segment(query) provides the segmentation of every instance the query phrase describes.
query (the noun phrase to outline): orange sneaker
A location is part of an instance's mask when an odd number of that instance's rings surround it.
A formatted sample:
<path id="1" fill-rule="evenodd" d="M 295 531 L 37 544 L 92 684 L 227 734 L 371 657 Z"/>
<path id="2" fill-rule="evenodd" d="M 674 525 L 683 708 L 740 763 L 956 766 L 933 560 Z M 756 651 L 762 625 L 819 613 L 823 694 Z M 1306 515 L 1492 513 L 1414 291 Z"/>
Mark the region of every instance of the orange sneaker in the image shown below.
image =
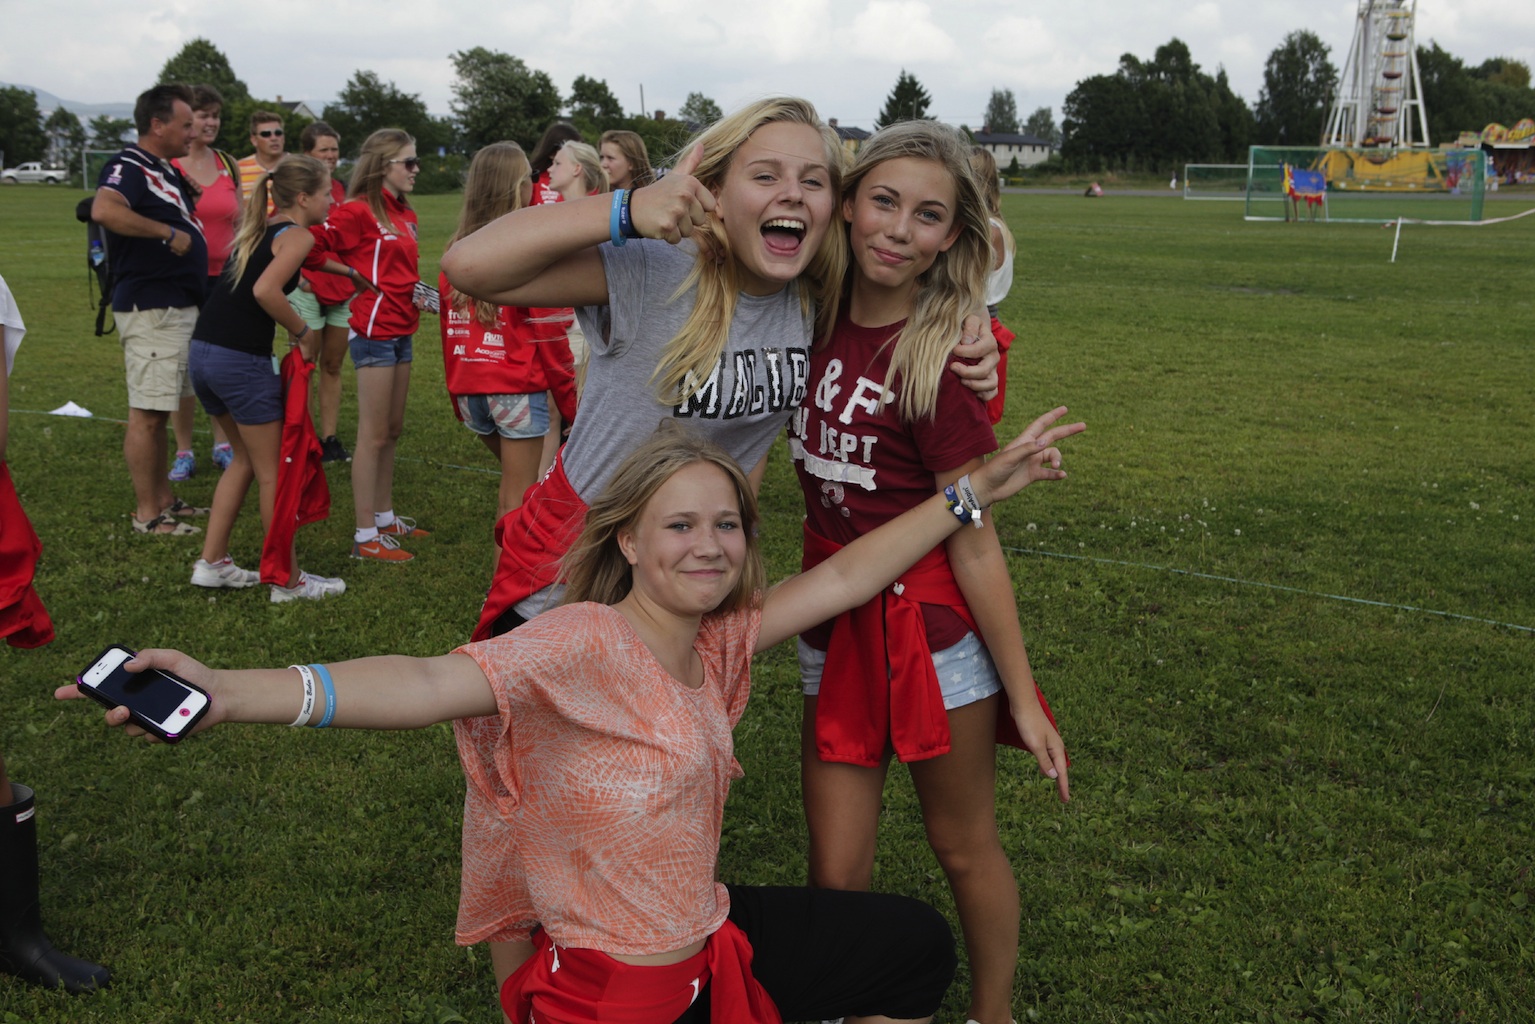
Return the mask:
<path id="1" fill-rule="evenodd" d="M 397 515 L 393 523 L 384 527 L 379 527 L 380 536 L 414 538 L 424 538 L 432 535 L 427 530 L 417 527 L 414 519 Z"/>
<path id="2" fill-rule="evenodd" d="M 366 542 L 354 542 L 352 557 L 364 560 L 376 560 L 386 562 L 402 562 L 410 560 L 415 556 L 400 548 L 398 542 L 394 537 L 381 533 L 376 539 Z"/>

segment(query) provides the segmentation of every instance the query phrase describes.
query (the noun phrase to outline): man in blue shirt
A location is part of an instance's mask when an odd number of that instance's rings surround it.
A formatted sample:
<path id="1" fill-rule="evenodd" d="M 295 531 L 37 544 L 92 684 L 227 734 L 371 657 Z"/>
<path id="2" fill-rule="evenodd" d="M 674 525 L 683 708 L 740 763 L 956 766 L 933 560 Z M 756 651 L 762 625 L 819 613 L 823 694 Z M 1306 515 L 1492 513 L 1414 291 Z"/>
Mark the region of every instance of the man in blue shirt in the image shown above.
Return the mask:
<path id="1" fill-rule="evenodd" d="M 181 518 L 206 513 L 175 498 L 167 481 L 167 422 L 183 397 L 192 394 L 187 368 L 190 343 L 206 283 L 207 245 L 193 208 L 195 189 L 169 161 L 187 155 L 193 133 L 192 90 L 182 85 L 159 85 L 138 96 L 134 116 L 139 138 L 104 166 L 92 208 L 92 219 L 120 237 L 114 252 L 112 304 L 124 351 L 130 413 L 123 448 L 135 492 L 134 530 L 148 534 L 184 535 L 201 532 Z"/>

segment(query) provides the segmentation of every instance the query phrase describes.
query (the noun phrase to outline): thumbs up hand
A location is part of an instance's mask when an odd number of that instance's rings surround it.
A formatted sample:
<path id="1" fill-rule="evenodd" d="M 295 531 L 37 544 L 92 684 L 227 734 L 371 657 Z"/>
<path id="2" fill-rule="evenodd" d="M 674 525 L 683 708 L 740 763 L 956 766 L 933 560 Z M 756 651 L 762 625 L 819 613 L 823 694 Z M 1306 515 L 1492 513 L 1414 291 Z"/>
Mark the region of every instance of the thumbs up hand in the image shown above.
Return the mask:
<path id="1" fill-rule="evenodd" d="M 707 223 L 716 199 L 693 175 L 702 158 L 702 146 L 694 146 L 671 171 L 654 183 L 634 192 L 630 200 L 632 222 L 643 237 L 663 239 L 674 245 Z"/>

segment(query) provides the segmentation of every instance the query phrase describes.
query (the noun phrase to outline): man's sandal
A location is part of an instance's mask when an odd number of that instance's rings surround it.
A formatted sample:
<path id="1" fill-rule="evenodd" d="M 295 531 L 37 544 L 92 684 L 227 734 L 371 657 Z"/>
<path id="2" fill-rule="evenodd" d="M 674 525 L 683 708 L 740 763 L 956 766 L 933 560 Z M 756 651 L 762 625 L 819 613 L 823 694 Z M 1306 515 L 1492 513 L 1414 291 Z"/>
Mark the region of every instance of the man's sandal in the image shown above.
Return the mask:
<path id="1" fill-rule="evenodd" d="M 177 496 L 172 504 L 162 511 L 161 516 L 167 515 L 185 518 L 207 516 L 210 510 L 206 507 L 193 506 Z"/>
<path id="2" fill-rule="evenodd" d="M 191 536 L 202 532 L 201 527 L 177 521 L 168 510 L 147 521 L 140 521 L 130 514 L 130 521 L 135 532 L 146 535 L 169 536 Z M 164 526 L 174 526 L 169 530 L 163 530 Z"/>

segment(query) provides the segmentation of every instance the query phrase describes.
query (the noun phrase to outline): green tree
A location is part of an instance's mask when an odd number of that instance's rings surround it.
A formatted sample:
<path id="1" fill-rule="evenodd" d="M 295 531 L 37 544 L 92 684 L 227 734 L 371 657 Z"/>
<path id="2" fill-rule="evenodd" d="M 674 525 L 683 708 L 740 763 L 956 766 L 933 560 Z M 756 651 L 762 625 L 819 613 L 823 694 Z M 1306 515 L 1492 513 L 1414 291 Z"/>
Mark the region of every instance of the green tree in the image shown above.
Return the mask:
<path id="1" fill-rule="evenodd" d="M 1058 149 L 1061 144 L 1061 130 L 1057 125 L 1053 115 L 1053 109 L 1047 106 L 1037 108 L 1024 123 L 1022 127 L 1024 133 L 1050 142 L 1052 146 Z"/>
<path id="2" fill-rule="evenodd" d="M 336 103 L 325 106 L 322 118 L 341 134 L 343 153 L 354 158 L 366 136 L 379 128 L 398 128 L 404 130 L 416 139 L 418 151 L 426 155 L 453 142 L 452 126 L 443 120 L 431 116 L 418 95 L 401 92 L 393 82 L 384 82 L 371 70 L 357 70 L 342 90 Z"/>
<path id="3" fill-rule="evenodd" d="M 604 80 L 579 75 L 572 84 L 568 105 L 570 119 L 586 134 L 594 135 L 609 129 L 623 127 L 626 120 L 621 104 Z"/>
<path id="4" fill-rule="evenodd" d="M 1019 130 L 1019 120 L 1015 96 L 1011 89 L 992 89 L 987 105 L 984 121 L 987 132 L 1005 134 L 1016 134 Z"/>
<path id="5" fill-rule="evenodd" d="M 1284 40 L 1269 56 L 1265 64 L 1264 83 L 1257 102 L 1255 134 L 1259 144 L 1320 145 L 1338 76 L 1337 71 L 1329 58 L 1330 48 L 1309 30 L 1297 30 L 1287 35 Z"/>
<path id="6" fill-rule="evenodd" d="M 199 37 L 187 42 L 179 52 L 168 60 L 161 70 L 158 81 L 165 83 L 179 83 L 191 86 L 202 84 L 210 85 L 219 91 L 227 105 L 251 98 L 245 83 L 236 76 L 225 54 L 209 40 Z"/>
<path id="7" fill-rule="evenodd" d="M 1489 82 L 1511 86 L 1518 89 L 1528 89 L 1531 84 L 1531 71 L 1528 65 L 1523 62 L 1509 58 L 1498 57 L 1484 61 L 1475 73 L 1477 77 Z"/>
<path id="8" fill-rule="evenodd" d="M 44 131 L 48 139 L 48 147 L 52 160 L 56 165 L 77 168 L 80 154 L 87 142 L 86 130 L 76 115 L 60 106 L 52 112 L 44 123 Z"/>
<path id="9" fill-rule="evenodd" d="M 91 119 L 88 126 L 89 140 L 88 147 L 95 150 L 114 151 L 122 149 L 124 135 L 131 132 L 134 128 L 133 121 L 102 114 Z"/>
<path id="10" fill-rule="evenodd" d="M 633 117 L 623 126 L 638 133 L 643 140 L 652 165 L 658 167 L 668 165 L 688 142 L 692 134 L 683 120 L 669 118 L 663 120 L 647 117 Z"/>
<path id="11" fill-rule="evenodd" d="M 0 87 L 0 150 L 8 167 L 23 162 L 43 159 L 47 143 L 35 94 L 30 90 L 13 86 Z"/>
<path id="12" fill-rule="evenodd" d="M 1071 166 L 1087 170 L 1114 170 L 1130 168 L 1139 137 L 1148 130 L 1140 94 L 1127 76 L 1116 74 L 1092 76 L 1079 82 L 1067 96 L 1063 106 L 1061 157 Z"/>
<path id="13" fill-rule="evenodd" d="M 463 147 L 471 152 L 495 141 L 512 140 L 530 149 L 548 125 L 559 116 L 562 98 L 547 72 L 531 70 L 520 58 L 481 47 L 454 53 L 452 59 L 457 77 L 453 86 L 454 99 L 450 107 L 458 121 Z"/>
<path id="14" fill-rule="evenodd" d="M 690 92 L 676 116 L 679 120 L 702 127 L 706 127 L 720 120 L 724 113 L 715 101 L 699 92 Z"/>
<path id="15" fill-rule="evenodd" d="M 902 69 L 896 83 L 887 99 L 883 110 L 876 122 L 876 128 L 882 128 L 899 121 L 925 119 L 931 104 L 931 96 L 914 76 Z"/>

